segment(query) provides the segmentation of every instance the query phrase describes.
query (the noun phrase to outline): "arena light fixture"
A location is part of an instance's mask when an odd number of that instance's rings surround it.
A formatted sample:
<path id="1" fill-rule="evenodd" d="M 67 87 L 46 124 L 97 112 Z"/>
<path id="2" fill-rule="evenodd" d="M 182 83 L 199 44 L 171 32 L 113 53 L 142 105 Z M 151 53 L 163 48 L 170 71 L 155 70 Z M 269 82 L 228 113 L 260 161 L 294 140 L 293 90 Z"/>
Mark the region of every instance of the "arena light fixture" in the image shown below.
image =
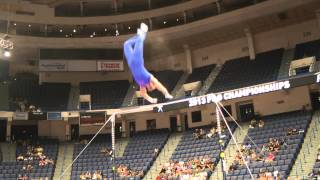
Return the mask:
<path id="1" fill-rule="evenodd" d="M 3 55 L 5 55 L 3 56 L 7 58 L 11 57 L 11 52 L 9 50 L 5 49 Z"/>

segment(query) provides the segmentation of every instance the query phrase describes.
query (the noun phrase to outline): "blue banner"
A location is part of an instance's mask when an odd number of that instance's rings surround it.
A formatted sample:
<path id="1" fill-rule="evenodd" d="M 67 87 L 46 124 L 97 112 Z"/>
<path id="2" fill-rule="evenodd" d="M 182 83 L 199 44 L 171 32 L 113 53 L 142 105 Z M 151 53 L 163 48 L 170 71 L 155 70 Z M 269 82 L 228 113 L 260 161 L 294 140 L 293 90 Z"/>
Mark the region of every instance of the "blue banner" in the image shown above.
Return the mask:
<path id="1" fill-rule="evenodd" d="M 50 120 L 61 120 L 62 119 L 61 114 L 61 112 L 48 112 L 47 115 L 47 119 Z"/>

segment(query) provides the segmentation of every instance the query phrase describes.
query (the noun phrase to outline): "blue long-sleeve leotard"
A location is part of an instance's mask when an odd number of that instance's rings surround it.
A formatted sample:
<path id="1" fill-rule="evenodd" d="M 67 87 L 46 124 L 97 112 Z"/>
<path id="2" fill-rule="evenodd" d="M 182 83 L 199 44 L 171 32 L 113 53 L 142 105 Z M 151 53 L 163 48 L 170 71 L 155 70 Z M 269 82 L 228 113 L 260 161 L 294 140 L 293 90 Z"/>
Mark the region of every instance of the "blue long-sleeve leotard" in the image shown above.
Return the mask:
<path id="1" fill-rule="evenodd" d="M 144 87 L 150 83 L 150 80 L 152 75 L 148 72 L 144 66 L 143 49 L 144 38 L 143 38 L 138 35 L 135 36 L 125 41 L 124 46 L 124 51 L 127 61 L 129 67 L 134 78 L 134 79 L 139 86 Z"/>

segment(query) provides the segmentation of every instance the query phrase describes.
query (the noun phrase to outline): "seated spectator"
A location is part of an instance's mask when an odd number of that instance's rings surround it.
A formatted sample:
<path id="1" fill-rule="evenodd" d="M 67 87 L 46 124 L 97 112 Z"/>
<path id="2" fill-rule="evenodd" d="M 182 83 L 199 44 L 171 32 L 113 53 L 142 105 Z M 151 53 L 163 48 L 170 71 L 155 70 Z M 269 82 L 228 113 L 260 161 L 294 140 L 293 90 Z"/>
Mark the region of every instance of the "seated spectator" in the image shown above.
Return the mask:
<path id="1" fill-rule="evenodd" d="M 253 118 L 250 123 L 249 128 L 255 128 L 257 125 L 257 120 L 254 118 Z"/>
<path id="2" fill-rule="evenodd" d="M 85 173 L 81 173 L 80 176 L 80 180 L 86 180 L 86 178 Z"/>
<path id="3" fill-rule="evenodd" d="M 215 127 L 212 127 L 207 135 L 208 138 L 210 138 L 214 136 L 216 132 L 216 131 Z"/>
<path id="4" fill-rule="evenodd" d="M 22 177 L 22 180 L 28 180 L 29 179 L 27 175 L 25 173 Z"/>
<path id="5" fill-rule="evenodd" d="M 85 174 L 85 178 L 89 180 L 92 178 L 91 174 L 88 170 Z"/>
<path id="6" fill-rule="evenodd" d="M 17 180 L 23 180 L 23 178 L 21 174 L 19 174 L 17 178 Z"/>
<path id="7" fill-rule="evenodd" d="M 320 162 L 320 153 L 318 151 L 316 162 Z"/>
<path id="8" fill-rule="evenodd" d="M 100 152 L 106 155 L 107 156 L 112 156 L 112 149 L 108 148 L 103 148 Z"/>
<path id="9" fill-rule="evenodd" d="M 262 119 L 260 120 L 259 121 L 258 126 L 259 128 L 263 128 L 265 123 L 264 122 Z"/>
<path id="10" fill-rule="evenodd" d="M 200 139 L 204 138 L 206 135 L 206 134 L 205 130 L 201 129 L 200 128 L 199 137 Z"/>
<path id="11" fill-rule="evenodd" d="M 287 136 L 294 135 L 298 134 L 299 133 L 297 129 L 293 128 L 288 128 L 287 131 Z"/>
<path id="12" fill-rule="evenodd" d="M 283 136 L 280 142 L 280 147 L 283 147 L 285 150 L 288 146 L 288 142 L 286 141 L 288 141 L 286 135 L 284 138 Z"/>
<path id="13" fill-rule="evenodd" d="M 274 161 L 275 157 L 274 153 L 270 152 L 266 159 L 265 160 L 266 162 L 270 162 Z"/>
<path id="14" fill-rule="evenodd" d="M 154 150 L 154 155 L 157 156 L 159 152 L 159 150 L 160 149 L 156 148 Z"/>
<path id="15" fill-rule="evenodd" d="M 24 157 L 20 154 L 17 158 L 17 161 L 24 161 Z"/>
<path id="16" fill-rule="evenodd" d="M 39 166 L 42 167 L 46 165 L 46 163 L 45 159 L 40 159 L 39 162 Z"/>
<path id="17" fill-rule="evenodd" d="M 195 129 L 194 134 L 193 132 L 193 136 L 195 139 L 199 139 L 200 134 L 200 130 L 199 129 Z"/>

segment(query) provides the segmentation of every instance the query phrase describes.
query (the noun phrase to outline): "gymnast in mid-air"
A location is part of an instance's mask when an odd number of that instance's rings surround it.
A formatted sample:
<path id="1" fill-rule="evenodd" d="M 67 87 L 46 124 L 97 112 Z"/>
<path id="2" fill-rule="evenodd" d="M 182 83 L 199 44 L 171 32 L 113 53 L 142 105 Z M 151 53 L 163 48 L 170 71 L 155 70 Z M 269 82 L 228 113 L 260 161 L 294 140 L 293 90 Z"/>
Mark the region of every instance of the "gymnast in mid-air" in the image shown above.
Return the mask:
<path id="1" fill-rule="evenodd" d="M 124 46 L 124 53 L 127 60 L 127 62 L 132 74 L 135 81 L 140 87 L 140 93 L 142 97 L 151 103 L 157 103 L 157 98 L 153 98 L 148 95 L 147 91 L 152 91 L 156 89 L 160 91 L 164 95 L 166 99 L 170 99 L 174 98 L 172 96 L 164 86 L 149 72 L 147 70 L 144 66 L 143 49 L 144 41 L 146 37 L 148 31 L 148 27 L 145 23 L 141 23 L 140 28 L 137 29 L 137 35 L 125 41 Z"/>

